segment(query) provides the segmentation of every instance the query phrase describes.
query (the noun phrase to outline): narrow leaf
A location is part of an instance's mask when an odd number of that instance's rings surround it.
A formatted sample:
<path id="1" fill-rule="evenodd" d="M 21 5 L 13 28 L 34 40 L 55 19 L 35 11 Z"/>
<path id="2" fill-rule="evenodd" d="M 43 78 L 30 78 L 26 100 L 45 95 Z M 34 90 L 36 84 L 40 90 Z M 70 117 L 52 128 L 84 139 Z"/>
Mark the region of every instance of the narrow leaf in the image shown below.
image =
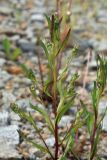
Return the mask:
<path id="1" fill-rule="evenodd" d="M 52 122 L 47 112 L 43 109 L 37 106 L 35 106 L 30 103 L 31 108 L 37 111 L 41 114 L 43 115 L 41 116 L 43 116 L 45 120 L 48 125 L 48 126 L 52 133 L 54 133 L 54 127 Z"/>
<path id="2" fill-rule="evenodd" d="M 3 46 L 7 55 L 8 57 L 10 53 L 10 42 L 6 37 L 3 41 Z"/>
<path id="3" fill-rule="evenodd" d="M 74 99 L 76 95 L 75 95 L 71 98 L 70 102 L 64 105 L 62 105 L 64 104 L 60 105 L 60 107 L 57 114 L 55 121 L 57 121 L 59 124 L 59 122 L 62 117 L 68 110 L 72 105 L 74 101 Z"/>
<path id="4" fill-rule="evenodd" d="M 13 54 L 11 56 L 13 60 L 16 60 L 19 56 L 21 53 L 21 49 L 20 48 L 16 48 L 13 52 Z"/>
<path id="5" fill-rule="evenodd" d="M 68 41 L 71 30 L 70 28 L 62 43 L 61 42 L 61 46 L 56 54 L 56 56 L 66 47 L 67 41 Z"/>
<path id="6" fill-rule="evenodd" d="M 49 54 L 46 46 L 42 40 L 40 40 L 40 44 L 43 49 L 44 49 L 47 60 L 48 58 L 48 56 Z"/>

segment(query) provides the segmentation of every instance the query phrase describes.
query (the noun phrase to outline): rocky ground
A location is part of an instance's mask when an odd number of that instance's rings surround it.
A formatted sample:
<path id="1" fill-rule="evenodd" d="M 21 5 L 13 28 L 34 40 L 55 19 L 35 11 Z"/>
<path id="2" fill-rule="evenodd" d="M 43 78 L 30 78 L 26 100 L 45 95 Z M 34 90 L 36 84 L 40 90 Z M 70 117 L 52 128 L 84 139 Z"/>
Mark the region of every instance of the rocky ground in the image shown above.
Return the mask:
<path id="1" fill-rule="evenodd" d="M 20 67 L 20 63 L 25 63 L 29 67 L 33 69 L 39 78 L 38 65 L 38 53 L 42 54 L 41 55 L 41 67 L 45 76 L 46 72 L 46 62 L 43 58 L 42 51 L 38 45 L 38 39 L 41 37 L 47 37 L 48 33 L 44 16 L 44 12 L 45 13 L 49 14 L 55 7 L 53 2 L 46 0 L 7 0 L 0 0 L 0 159 L 3 160 L 32 159 L 41 160 L 45 160 L 46 158 L 40 151 L 30 146 L 23 141 L 16 130 L 20 129 L 22 130 L 31 137 L 38 138 L 28 123 L 25 122 L 11 110 L 10 105 L 13 102 L 15 102 L 26 111 L 32 111 L 29 106 L 29 102 L 31 99 L 29 88 L 31 82 L 24 76 Z M 80 76 L 77 85 L 77 91 L 80 97 L 90 106 L 90 92 L 93 86 L 93 80 L 95 80 L 96 74 L 96 66 L 95 55 L 98 53 L 107 57 L 107 6 L 103 0 L 100 3 L 99 0 L 86 2 L 86 1 L 80 5 L 82 1 L 81 0 L 74 3 L 73 2 L 71 20 L 72 31 L 69 42 L 69 46 L 66 52 L 70 52 L 70 48 L 76 43 L 79 47 L 79 52 L 77 58 L 74 59 L 71 66 L 72 67 L 71 74 L 77 70 Z M 13 52 L 15 47 L 20 47 L 22 51 L 21 55 L 17 61 L 12 61 L 7 59 L 4 48 L 2 44 L 3 40 L 7 36 L 10 40 L 12 45 L 11 47 Z M 107 115 L 103 122 L 103 128 L 100 145 L 99 146 L 99 153 L 103 159 L 107 160 L 107 122 Z M 48 132 L 41 116 L 37 113 L 33 113 L 33 115 L 36 119 L 38 126 L 43 129 L 43 134 L 47 144 L 52 148 L 54 144 L 54 139 Z M 66 131 L 66 124 L 72 121 L 76 112 L 75 107 L 72 107 L 68 114 L 63 117 L 60 124 L 60 128 Z M 107 89 L 105 95 L 100 104 L 99 108 L 99 112 L 102 113 L 107 105 L 106 95 Z M 87 74 L 87 67 L 86 62 L 88 58 L 89 49 L 92 49 L 92 54 L 91 59 L 88 65 L 89 70 Z M 88 150 L 88 143 L 84 146 L 83 151 Z M 81 139 L 84 139 L 85 135 L 85 130 L 82 136 L 81 134 Z M 86 157 L 83 153 L 81 157 Z"/>

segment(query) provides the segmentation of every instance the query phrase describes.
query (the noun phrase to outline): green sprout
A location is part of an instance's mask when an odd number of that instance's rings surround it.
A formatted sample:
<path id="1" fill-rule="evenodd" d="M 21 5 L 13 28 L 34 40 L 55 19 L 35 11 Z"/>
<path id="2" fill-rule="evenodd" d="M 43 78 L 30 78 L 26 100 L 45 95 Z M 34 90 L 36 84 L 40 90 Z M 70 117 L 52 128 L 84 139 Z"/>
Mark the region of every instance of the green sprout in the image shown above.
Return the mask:
<path id="1" fill-rule="evenodd" d="M 9 40 L 10 39 L 5 38 L 3 41 L 3 46 L 5 51 L 6 57 L 10 60 L 14 60 L 12 61 L 17 60 L 21 53 L 21 49 L 19 48 L 15 48 L 12 52 L 11 49 L 11 44 Z"/>

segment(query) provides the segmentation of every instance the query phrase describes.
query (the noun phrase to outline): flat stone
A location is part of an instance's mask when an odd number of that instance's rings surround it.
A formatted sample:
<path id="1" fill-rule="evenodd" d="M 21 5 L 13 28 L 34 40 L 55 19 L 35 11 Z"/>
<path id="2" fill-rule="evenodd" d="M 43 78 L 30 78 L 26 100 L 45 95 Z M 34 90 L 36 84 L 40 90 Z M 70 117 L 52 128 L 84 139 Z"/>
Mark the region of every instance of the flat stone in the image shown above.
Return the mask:
<path id="1" fill-rule="evenodd" d="M 31 21 L 39 21 L 43 22 L 44 20 L 44 16 L 41 14 L 40 14 L 34 13 L 36 14 L 32 14 L 31 19 Z"/>
<path id="2" fill-rule="evenodd" d="M 0 146 L 4 145 L 8 145 L 15 146 L 19 144 L 19 135 L 17 131 L 18 130 L 18 126 L 16 125 L 8 125 L 10 126 L 0 127 Z"/>
<path id="3" fill-rule="evenodd" d="M 22 49 L 23 52 L 33 52 L 34 54 L 35 50 L 35 44 L 30 42 L 17 42 L 17 46 Z"/>
<path id="4" fill-rule="evenodd" d="M 0 14 L 8 15 L 12 13 L 13 12 L 11 8 L 9 7 L 4 6 L 0 6 Z"/>
<path id="5" fill-rule="evenodd" d="M 10 145 L 3 144 L 1 145 L 0 143 L 0 160 L 21 160 L 22 158 L 22 157 L 15 148 Z"/>

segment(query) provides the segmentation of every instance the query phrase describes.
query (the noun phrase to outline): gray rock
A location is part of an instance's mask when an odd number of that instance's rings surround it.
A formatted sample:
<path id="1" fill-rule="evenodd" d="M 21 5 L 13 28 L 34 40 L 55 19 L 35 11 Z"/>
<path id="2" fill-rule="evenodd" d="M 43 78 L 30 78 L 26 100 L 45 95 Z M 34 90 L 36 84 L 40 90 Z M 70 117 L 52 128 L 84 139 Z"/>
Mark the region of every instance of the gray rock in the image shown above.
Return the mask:
<path id="1" fill-rule="evenodd" d="M 15 1 L 11 0 L 10 0 L 12 4 L 14 4 L 18 5 L 19 4 L 23 5 L 28 1 L 26 0 L 13 0 Z"/>
<path id="2" fill-rule="evenodd" d="M 34 34 L 32 29 L 30 28 L 29 27 L 26 31 L 27 38 L 30 39 L 32 38 Z"/>
<path id="3" fill-rule="evenodd" d="M 49 137 L 49 138 L 45 140 L 46 144 L 50 147 L 53 147 L 55 143 L 55 138 L 53 137 Z"/>
<path id="4" fill-rule="evenodd" d="M 92 60 L 89 64 L 89 69 L 94 70 L 98 69 L 97 68 L 97 62 L 94 60 Z"/>
<path id="5" fill-rule="evenodd" d="M 14 41 L 18 41 L 20 39 L 20 35 L 15 35 L 11 37 L 10 40 L 14 42 Z"/>
<path id="6" fill-rule="evenodd" d="M 25 77 L 14 77 L 14 82 L 20 84 L 18 85 L 23 85 L 24 83 L 24 87 L 26 85 L 30 85 L 31 83 L 30 79 L 29 79 Z"/>
<path id="7" fill-rule="evenodd" d="M 0 8 L 0 14 L 8 15 L 12 13 L 13 12 L 11 8 L 9 7 L 8 7 L 1 5 Z"/>
<path id="8" fill-rule="evenodd" d="M 4 45 L 0 44 L 0 54 L 1 56 L 5 54 L 2 53 L 5 51 L 3 46 Z M 1 53 L 1 51 L 2 51 L 2 52 Z"/>
<path id="9" fill-rule="evenodd" d="M 86 52 L 88 48 L 89 50 L 89 48 L 93 49 L 93 44 L 87 40 L 80 40 L 82 39 L 78 36 L 76 35 L 78 34 L 73 33 L 70 37 L 69 42 L 68 40 L 68 45 L 73 46 L 77 45 L 78 47 L 78 53 L 80 54 L 84 54 L 88 53 Z"/>
<path id="10" fill-rule="evenodd" d="M 11 159 L 17 160 L 21 160 L 22 158 L 22 157 L 18 152 L 13 146 L 4 144 L 0 144 L 0 160 L 13 160 Z"/>
<path id="11" fill-rule="evenodd" d="M 99 42 L 98 50 L 100 51 L 105 50 L 107 49 L 107 41 L 105 40 L 103 40 Z"/>
<path id="12" fill-rule="evenodd" d="M 44 16 L 42 14 L 34 13 L 36 14 L 32 14 L 31 19 L 31 21 L 38 21 L 43 22 L 44 20 Z"/>
<path id="13" fill-rule="evenodd" d="M 73 115 L 75 115 L 77 112 L 77 108 L 75 107 L 71 107 L 69 112 Z"/>
<path id="14" fill-rule="evenodd" d="M 107 11 L 105 10 L 99 10 L 97 17 L 98 22 L 103 23 L 107 23 Z"/>
<path id="15" fill-rule="evenodd" d="M 17 42 L 17 46 L 22 49 L 23 52 L 33 52 L 34 54 L 35 50 L 35 44 L 30 42 Z"/>
<path id="16" fill-rule="evenodd" d="M 76 14 L 78 13 L 81 14 L 82 12 L 82 7 L 79 5 L 75 5 L 77 6 L 73 7 L 72 12 Z"/>
<path id="17" fill-rule="evenodd" d="M 10 104 L 15 102 L 16 100 L 16 98 L 12 93 L 4 91 L 2 93 L 3 99 L 2 97 L 3 107 L 5 109 L 9 109 L 10 108 Z"/>
<path id="18" fill-rule="evenodd" d="M 44 5 L 45 1 L 46 0 L 43 0 L 39 1 L 41 0 L 36 0 L 35 3 L 36 6 L 40 6 L 40 7 Z"/>
<path id="19" fill-rule="evenodd" d="M 107 101 L 103 101 L 99 103 L 99 114 L 103 114 L 104 113 L 107 106 Z M 102 125 L 102 130 L 106 131 L 107 133 L 107 114 L 106 114 L 103 120 Z"/>
<path id="20" fill-rule="evenodd" d="M 64 115 L 61 119 L 59 123 L 59 127 L 65 127 L 66 125 L 71 123 L 72 121 L 73 119 L 74 121 L 74 117 L 72 115 L 68 116 L 70 115 Z"/>
<path id="21" fill-rule="evenodd" d="M 17 131 L 18 130 L 18 126 L 14 125 L 9 125 L 11 126 L 0 127 L 0 146 L 4 145 L 8 145 L 15 146 L 19 144 L 19 135 Z"/>
<path id="22" fill-rule="evenodd" d="M 17 101 L 16 100 L 17 105 L 21 108 L 26 111 L 29 111 L 30 110 L 30 106 L 29 101 L 30 103 L 29 99 L 21 99 Z"/>
<path id="23" fill-rule="evenodd" d="M 0 83 L 0 89 L 1 89 L 5 88 L 5 84 L 2 80 Z"/>
<path id="24" fill-rule="evenodd" d="M 38 30 L 39 32 L 44 29 L 44 25 L 43 22 L 39 21 L 36 21 L 33 23 L 35 27 L 35 31 L 37 34 Z M 44 33 L 43 35 L 45 36 Z M 42 32 L 41 31 L 41 33 L 42 33 Z"/>
<path id="25" fill-rule="evenodd" d="M 0 70 L 0 81 L 6 82 L 12 78 L 12 76 L 5 71 L 4 70 Z"/>
<path id="26" fill-rule="evenodd" d="M 9 113 L 10 119 L 12 122 L 15 121 L 15 123 L 19 121 L 20 121 L 20 117 L 15 113 L 12 111 Z"/>
<path id="27" fill-rule="evenodd" d="M 0 58 L 0 67 L 4 67 L 3 66 L 6 62 L 7 61 L 3 58 Z"/>
<path id="28" fill-rule="evenodd" d="M 9 113 L 7 111 L 4 111 L 0 112 L 0 126 L 4 126 L 8 125 L 9 121 Z"/>
<path id="29" fill-rule="evenodd" d="M 99 114 L 103 114 L 104 113 L 107 106 L 107 101 L 101 101 L 99 104 Z"/>
<path id="30" fill-rule="evenodd" d="M 103 120 L 102 126 L 102 130 L 107 132 L 107 115 L 106 115 Z"/>
<path id="31" fill-rule="evenodd" d="M 45 12 L 47 11 L 45 6 L 41 6 L 40 9 L 36 6 L 33 8 L 32 9 L 30 12 L 31 16 L 32 15 L 36 13 L 41 14 L 47 13 Z"/>

